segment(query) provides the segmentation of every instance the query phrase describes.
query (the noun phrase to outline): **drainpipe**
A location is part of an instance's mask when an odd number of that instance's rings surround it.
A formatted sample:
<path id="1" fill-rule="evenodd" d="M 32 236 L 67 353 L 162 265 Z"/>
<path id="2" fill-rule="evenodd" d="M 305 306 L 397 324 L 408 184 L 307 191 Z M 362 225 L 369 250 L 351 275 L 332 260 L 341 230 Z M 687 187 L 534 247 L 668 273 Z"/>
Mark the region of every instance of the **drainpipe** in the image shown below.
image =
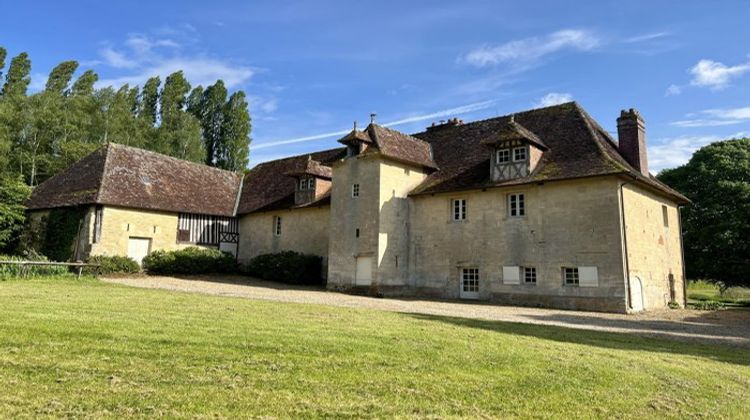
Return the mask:
<path id="1" fill-rule="evenodd" d="M 686 271 L 684 251 L 682 221 L 681 211 L 684 206 L 678 206 L 678 225 L 680 242 L 681 260 L 682 264 L 683 296 L 683 308 L 687 308 L 687 286 Z"/>
<path id="2" fill-rule="evenodd" d="M 625 222 L 624 194 L 623 190 L 624 186 L 631 183 L 631 181 L 620 183 L 620 219 L 622 227 L 623 241 L 623 255 L 625 272 L 626 300 L 627 309 L 633 309 L 629 273 L 629 263 L 627 239 L 627 230 Z"/>

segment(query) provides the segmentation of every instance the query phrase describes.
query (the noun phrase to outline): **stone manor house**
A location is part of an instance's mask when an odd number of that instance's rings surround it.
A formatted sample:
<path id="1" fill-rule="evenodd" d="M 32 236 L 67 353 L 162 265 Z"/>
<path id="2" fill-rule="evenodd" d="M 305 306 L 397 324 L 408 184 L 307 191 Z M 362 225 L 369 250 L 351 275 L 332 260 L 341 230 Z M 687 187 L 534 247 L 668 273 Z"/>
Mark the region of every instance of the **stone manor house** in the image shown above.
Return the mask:
<path id="1" fill-rule="evenodd" d="M 618 140 L 614 140 L 575 102 L 467 123 L 454 119 L 432 125 L 420 133 L 409 135 L 372 123 L 362 130 L 355 129 L 339 140 L 343 147 L 258 164 L 244 176 L 121 145 L 108 144 L 37 187 L 28 204 L 32 222 L 57 207 L 85 207 L 86 215 L 74 247 L 77 259 L 99 254 L 127 254 L 139 262 L 149 251 L 199 245 L 214 247 L 233 253 L 242 263 L 259 254 L 290 250 L 322 256 L 328 288 L 394 296 L 416 296 L 489 300 L 504 303 L 621 312 L 665 307 L 670 301 L 684 304 L 685 291 L 679 206 L 689 203 L 685 197 L 655 179 L 648 170 L 644 121 L 636 110 L 623 110 L 617 120 Z"/>

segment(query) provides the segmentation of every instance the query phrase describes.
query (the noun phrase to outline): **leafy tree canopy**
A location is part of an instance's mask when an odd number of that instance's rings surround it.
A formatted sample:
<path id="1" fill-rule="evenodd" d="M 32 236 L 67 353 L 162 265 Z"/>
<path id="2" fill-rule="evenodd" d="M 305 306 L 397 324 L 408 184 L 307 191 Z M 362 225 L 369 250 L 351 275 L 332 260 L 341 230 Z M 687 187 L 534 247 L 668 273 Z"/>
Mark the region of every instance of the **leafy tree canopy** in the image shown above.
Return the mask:
<path id="1" fill-rule="evenodd" d="M 684 241 L 687 276 L 694 279 L 701 278 L 719 282 L 725 287 L 740 285 L 750 286 L 750 139 L 745 138 L 714 143 L 697 150 L 688 163 L 679 167 L 662 171 L 658 178 L 688 197 L 693 203 L 683 210 L 683 221 Z"/>

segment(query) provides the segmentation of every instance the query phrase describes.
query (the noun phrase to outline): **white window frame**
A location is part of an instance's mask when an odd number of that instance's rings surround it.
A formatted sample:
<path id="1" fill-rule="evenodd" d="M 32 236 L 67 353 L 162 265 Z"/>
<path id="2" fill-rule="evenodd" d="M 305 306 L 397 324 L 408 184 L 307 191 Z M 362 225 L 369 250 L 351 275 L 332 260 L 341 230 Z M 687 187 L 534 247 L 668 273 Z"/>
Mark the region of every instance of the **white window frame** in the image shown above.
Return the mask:
<path id="1" fill-rule="evenodd" d="M 308 190 L 314 190 L 315 188 L 315 179 L 311 177 L 312 178 L 308 178 L 307 182 L 308 186 Z"/>
<path id="2" fill-rule="evenodd" d="M 467 206 L 466 199 L 451 199 L 451 220 L 454 222 L 462 222 L 466 220 L 467 212 Z"/>
<path id="3" fill-rule="evenodd" d="M 536 267 L 525 266 L 522 267 L 523 277 L 523 283 L 529 285 L 537 285 L 537 276 Z"/>
<path id="4" fill-rule="evenodd" d="M 352 184 L 352 197 L 354 198 L 358 198 L 360 195 L 360 185 L 359 183 L 356 183 Z"/>
<path id="5" fill-rule="evenodd" d="M 562 267 L 562 273 L 563 283 L 565 286 L 569 286 L 576 287 L 580 286 L 580 273 L 578 267 Z"/>
<path id="6" fill-rule="evenodd" d="M 511 162 L 512 156 L 512 154 L 511 149 L 505 148 L 503 149 L 498 149 L 496 152 L 496 163 L 498 164 L 502 164 Z M 503 157 L 503 159 L 501 159 L 501 158 L 501 153 Z"/>
<path id="7" fill-rule="evenodd" d="M 299 191 L 305 191 L 307 188 L 307 179 L 305 178 L 300 178 L 299 181 L 299 185 L 298 187 Z"/>
<path id="8" fill-rule="evenodd" d="M 282 220 L 281 216 L 275 216 L 274 219 L 273 230 L 274 236 L 278 237 L 281 236 L 282 230 Z"/>
<path id="9" fill-rule="evenodd" d="M 461 269 L 461 287 L 464 292 L 473 293 L 479 293 L 479 287 L 480 277 L 479 268 L 473 267 L 467 267 Z M 464 289 L 466 283 L 464 282 L 469 282 L 469 290 Z"/>
<path id="10" fill-rule="evenodd" d="M 525 206 L 526 202 L 525 197 L 525 193 L 513 193 L 508 195 L 507 201 L 508 209 L 508 216 L 513 218 L 526 217 Z"/>
<path id="11" fill-rule="evenodd" d="M 528 155 L 527 151 L 525 147 L 517 147 L 513 149 L 512 157 L 514 162 L 522 161 L 526 161 L 528 157 L 527 155 Z M 516 157 L 518 156 L 518 152 L 522 152 L 522 157 Z"/>

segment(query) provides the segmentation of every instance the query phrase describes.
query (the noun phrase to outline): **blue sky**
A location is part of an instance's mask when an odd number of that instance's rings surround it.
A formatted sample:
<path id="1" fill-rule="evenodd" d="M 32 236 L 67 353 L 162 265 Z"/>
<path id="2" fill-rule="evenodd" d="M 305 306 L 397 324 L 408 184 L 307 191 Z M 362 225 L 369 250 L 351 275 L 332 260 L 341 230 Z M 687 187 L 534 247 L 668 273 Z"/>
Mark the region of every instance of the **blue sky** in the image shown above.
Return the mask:
<path id="1" fill-rule="evenodd" d="M 244 89 L 250 98 L 253 121 L 251 166 L 265 160 L 338 146 L 335 133 L 349 130 L 355 119 L 364 127 L 373 111 L 379 123 L 394 123 L 394 128 L 408 133 L 420 131 L 431 122 L 455 116 L 467 121 L 488 118 L 574 98 L 610 132 L 616 131 L 615 120 L 621 108 L 637 107 L 646 120 L 651 171 L 682 164 L 696 148 L 715 140 L 750 134 L 750 37 L 745 28 L 750 11 L 750 2 L 661 1 L 593 2 L 416 1 L 378 2 L 326 1 L 310 2 L 216 1 L 173 2 L 33 2 L 3 1 L 0 40 L 11 56 L 26 50 L 32 58 L 33 87 L 43 86 L 50 69 L 62 60 L 75 59 L 82 63 L 79 73 L 90 67 L 99 73 L 102 84 L 142 83 L 147 77 L 183 69 L 194 86 L 221 78 L 233 89 Z"/>

